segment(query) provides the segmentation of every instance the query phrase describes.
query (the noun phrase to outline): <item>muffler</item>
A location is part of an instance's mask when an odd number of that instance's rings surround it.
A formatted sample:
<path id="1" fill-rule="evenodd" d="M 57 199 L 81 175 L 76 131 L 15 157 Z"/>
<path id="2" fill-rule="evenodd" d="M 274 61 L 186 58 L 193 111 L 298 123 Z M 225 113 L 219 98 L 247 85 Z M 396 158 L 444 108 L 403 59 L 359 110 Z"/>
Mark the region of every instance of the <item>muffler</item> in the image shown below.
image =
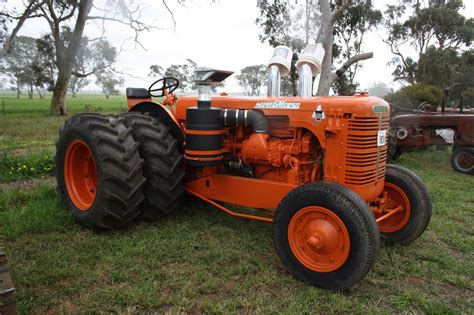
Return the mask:
<path id="1" fill-rule="evenodd" d="M 291 49 L 286 46 L 280 45 L 275 48 L 273 55 L 268 64 L 268 70 L 267 74 L 268 78 L 268 90 L 267 95 L 270 97 L 280 97 L 280 89 L 281 77 L 287 76 L 290 72 L 293 53 Z"/>
<path id="2" fill-rule="evenodd" d="M 325 54 L 325 51 L 321 44 L 310 44 L 305 47 L 302 55 L 301 55 L 296 64 L 298 71 L 299 76 L 298 89 L 298 96 L 303 97 L 311 97 L 313 89 L 313 77 L 315 77 L 320 73 L 321 69 L 321 64 Z"/>

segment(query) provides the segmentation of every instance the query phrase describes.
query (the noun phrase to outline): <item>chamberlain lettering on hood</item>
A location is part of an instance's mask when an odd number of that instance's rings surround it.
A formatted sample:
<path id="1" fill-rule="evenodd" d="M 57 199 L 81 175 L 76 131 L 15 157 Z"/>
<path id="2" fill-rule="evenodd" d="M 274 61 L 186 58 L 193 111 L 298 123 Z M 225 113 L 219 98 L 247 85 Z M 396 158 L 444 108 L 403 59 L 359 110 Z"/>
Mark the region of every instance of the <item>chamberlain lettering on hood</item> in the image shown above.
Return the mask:
<path id="1" fill-rule="evenodd" d="M 256 103 L 256 104 L 255 108 L 260 109 L 299 109 L 301 103 L 289 103 L 285 101 L 276 101 L 272 102 L 262 102 Z"/>

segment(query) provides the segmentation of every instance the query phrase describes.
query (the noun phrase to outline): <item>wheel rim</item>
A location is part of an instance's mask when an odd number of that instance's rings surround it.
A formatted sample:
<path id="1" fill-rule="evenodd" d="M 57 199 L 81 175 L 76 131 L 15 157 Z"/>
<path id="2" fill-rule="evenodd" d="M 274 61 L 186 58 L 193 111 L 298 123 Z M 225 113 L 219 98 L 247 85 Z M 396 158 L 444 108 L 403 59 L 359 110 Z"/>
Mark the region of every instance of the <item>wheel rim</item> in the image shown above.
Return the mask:
<path id="1" fill-rule="evenodd" d="M 471 154 L 467 152 L 461 152 L 461 153 L 457 155 L 456 162 L 458 168 L 466 172 L 471 171 L 474 166 L 474 156 Z"/>
<path id="2" fill-rule="evenodd" d="M 350 238 L 346 226 L 336 214 L 326 208 L 315 206 L 310 206 L 301 209 L 294 215 L 290 221 L 288 228 L 288 238 L 290 248 L 298 261 L 306 267 L 317 272 L 330 272 L 335 270 L 342 266 L 349 256 L 350 246 Z"/>
<path id="3" fill-rule="evenodd" d="M 394 209 L 400 206 L 403 208 L 396 213 L 378 223 L 380 232 L 388 233 L 392 233 L 401 230 L 407 223 L 409 219 L 410 215 L 410 203 L 408 198 L 404 191 L 399 187 L 391 183 L 386 182 L 384 186 L 384 191 L 383 195 L 386 195 L 386 198 L 384 206 L 385 209 L 390 210 Z M 384 214 L 375 215 L 377 218 L 382 216 Z"/>
<path id="4" fill-rule="evenodd" d="M 65 182 L 68 194 L 71 200 L 76 207 L 82 211 L 86 211 L 90 209 L 95 200 L 97 185 L 97 180 L 95 160 L 91 150 L 86 143 L 80 140 L 75 140 L 68 146 L 65 157 L 64 172 Z"/>

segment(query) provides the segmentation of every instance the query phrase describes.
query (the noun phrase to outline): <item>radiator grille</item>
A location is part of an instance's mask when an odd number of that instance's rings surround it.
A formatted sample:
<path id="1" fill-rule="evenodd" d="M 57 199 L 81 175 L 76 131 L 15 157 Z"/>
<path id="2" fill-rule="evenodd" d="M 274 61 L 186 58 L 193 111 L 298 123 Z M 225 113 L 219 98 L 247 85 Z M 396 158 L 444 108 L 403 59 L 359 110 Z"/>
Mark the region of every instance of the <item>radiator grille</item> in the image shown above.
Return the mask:
<path id="1" fill-rule="evenodd" d="M 387 145 L 381 147 L 377 147 L 377 136 L 378 130 L 388 130 L 389 126 L 389 118 L 383 118 L 380 126 L 379 117 L 356 117 L 349 120 L 348 129 L 345 183 L 353 185 L 363 185 L 371 183 L 383 178 L 385 175 L 385 169 L 387 157 Z"/>

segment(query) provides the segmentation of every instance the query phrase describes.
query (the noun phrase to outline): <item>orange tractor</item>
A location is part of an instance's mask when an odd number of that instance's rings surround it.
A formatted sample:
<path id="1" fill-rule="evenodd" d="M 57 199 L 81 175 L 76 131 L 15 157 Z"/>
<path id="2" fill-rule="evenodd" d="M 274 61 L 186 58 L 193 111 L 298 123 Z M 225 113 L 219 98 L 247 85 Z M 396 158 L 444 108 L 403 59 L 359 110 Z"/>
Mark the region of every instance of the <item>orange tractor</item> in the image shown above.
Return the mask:
<path id="1" fill-rule="evenodd" d="M 210 85 L 226 78 L 233 73 L 202 68 L 195 71 L 199 96 L 184 96 L 177 99 L 173 93 L 179 83 L 177 79 L 168 77 L 156 81 L 147 89 L 127 88 L 129 112 L 114 117 L 87 113 L 76 115 L 67 120 L 57 143 L 57 180 L 63 205 L 81 225 L 95 229 L 117 229 L 140 216 L 150 219 L 156 219 L 176 209 L 183 192 L 191 194 L 234 216 L 273 223 L 274 246 L 282 263 L 297 278 L 316 286 L 333 290 L 347 289 L 362 280 L 375 262 L 381 238 L 390 243 L 407 244 L 418 238 L 427 227 L 431 216 L 431 201 L 426 186 L 416 174 L 400 166 L 387 164 L 387 131 L 389 127 L 389 105 L 381 99 L 362 94 L 351 97 L 312 97 L 312 79 L 320 70 L 321 46 L 310 45 L 297 63 L 299 74 L 299 97 L 280 97 L 280 78 L 288 73 L 292 52 L 285 46 L 277 47 L 268 66 L 268 97 L 236 97 L 225 94 L 210 97 Z M 257 209 L 253 214 L 238 213 L 229 209 L 226 203 Z M 163 104 L 152 101 L 152 97 L 165 97 Z"/>

